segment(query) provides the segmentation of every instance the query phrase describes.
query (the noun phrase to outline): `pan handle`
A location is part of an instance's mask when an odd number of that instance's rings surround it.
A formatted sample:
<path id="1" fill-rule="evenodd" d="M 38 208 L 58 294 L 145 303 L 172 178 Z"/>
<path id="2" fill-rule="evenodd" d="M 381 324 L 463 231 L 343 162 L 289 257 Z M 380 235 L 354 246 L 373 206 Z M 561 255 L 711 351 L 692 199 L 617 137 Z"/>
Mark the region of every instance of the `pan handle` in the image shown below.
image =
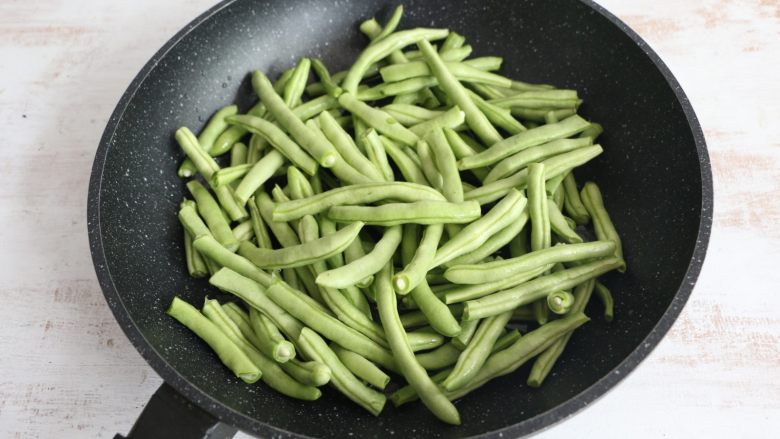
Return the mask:
<path id="1" fill-rule="evenodd" d="M 167 439 L 171 438 L 194 439 L 228 439 L 233 438 L 237 431 L 234 427 L 223 423 L 213 416 L 192 403 L 166 383 L 164 382 L 151 398 L 127 436 L 115 435 L 113 439 Z"/>

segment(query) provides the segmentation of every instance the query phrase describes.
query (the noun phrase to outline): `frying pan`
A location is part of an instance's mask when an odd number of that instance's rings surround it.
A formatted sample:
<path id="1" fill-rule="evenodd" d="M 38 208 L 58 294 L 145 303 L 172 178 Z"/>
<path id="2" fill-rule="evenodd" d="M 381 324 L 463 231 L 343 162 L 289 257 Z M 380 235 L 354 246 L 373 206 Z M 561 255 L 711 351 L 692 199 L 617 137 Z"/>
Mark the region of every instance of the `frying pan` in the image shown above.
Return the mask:
<path id="1" fill-rule="evenodd" d="M 261 384 L 246 386 L 221 366 L 205 344 L 163 312 L 176 294 L 193 303 L 220 294 L 204 281 L 188 278 L 183 258 L 182 231 L 175 214 L 186 189 L 175 173 L 182 156 L 171 135 L 179 125 L 198 130 L 218 107 L 234 101 L 244 110 L 255 101 L 247 74 L 257 68 L 275 76 L 301 56 L 320 57 L 335 71 L 348 67 L 366 41 L 355 28 L 360 21 L 373 15 L 385 20 L 397 1 L 339 0 L 226 0 L 205 13 L 173 37 L 144 67 L 126 91 L 109 120 L 95 158 L 89 189 L 88 218 L 91 249 L 99 282 L 118 322 L 140 353 L 165 380 L 130 433 L 130 437 L 231 437 L 236 428 L 264 437 L 510 437 L 528 434 L 569 416 L 612 388 L 647 356 L 671 326 L 689 296 L 703 262 L 711 225 L 712 205 L 711 173 L 704 138 L 691 105 L 669 70 L 647 44 L 617 18 L 589 0 L 530 1 L 472 0 L 448 3 L 406 0 L 402 27 L 443 26 L 465 35 L 477 54 L 502 56 L 507 76 L 577 89 L 584 99 L 581 114 L 604 125 L 604 154 L 577 173 L 580 180 L 595 179 L 603 189 L 607 206 L 622 237 L 629 270 L 605 278 L 615 297 L 616 320 L 605 324 L 595 303 L 588 311 L 594 320 L 577 330 L 551 376 L 539 390 L 526 387 L 527 367 L 491 383 L 458 402 L 464 425 L 455 428 L 439 423 L 420 403 L 386 410 L 376 419 L 329 388 L 318 402 L 300 402 L 280 395 Z"/>

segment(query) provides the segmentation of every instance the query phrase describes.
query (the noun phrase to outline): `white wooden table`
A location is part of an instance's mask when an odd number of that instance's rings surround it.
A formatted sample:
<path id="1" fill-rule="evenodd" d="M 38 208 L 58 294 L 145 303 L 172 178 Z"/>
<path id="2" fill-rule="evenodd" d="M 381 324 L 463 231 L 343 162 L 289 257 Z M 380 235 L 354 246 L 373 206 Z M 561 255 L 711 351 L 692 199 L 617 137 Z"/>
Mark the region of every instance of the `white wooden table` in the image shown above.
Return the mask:
<path id="1" fill-rule="evenodd" d="M 116 2 L 93 0 L 1 0 L 0 5 L 0 249 L 0 438 L 63 438 L 112 437 L 115 432 L 126 432 L 161 381 L 125 338 L 106 305 L 93 272 L 86 236 L 86 193 L 92 158 L 108 117 L 122 92 L 147 59 L 175 32 L 212 4 L 212 0 L 139 0 Z M 641 366 L 610 393 L 583 412 L 539 435 L 546 438 L 583 437 L 772 437 L 780 428 L 780 292 L 780 122 L 780 1 L 602 0 L 602 4 L 634 28 L 664 59 L 687 92 L 703 125 L 712 159 L 716 195 L 714 227 L 707 260 L 691 299 L 670 333 Z"/>

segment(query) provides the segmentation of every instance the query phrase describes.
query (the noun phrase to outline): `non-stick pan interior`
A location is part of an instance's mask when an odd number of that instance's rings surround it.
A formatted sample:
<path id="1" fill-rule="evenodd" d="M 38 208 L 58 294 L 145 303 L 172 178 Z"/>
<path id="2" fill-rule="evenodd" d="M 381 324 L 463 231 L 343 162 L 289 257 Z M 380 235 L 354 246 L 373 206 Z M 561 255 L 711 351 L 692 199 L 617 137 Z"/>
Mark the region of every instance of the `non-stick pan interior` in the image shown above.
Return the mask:
<path id="1" fill-rule="evenodd" d="M 693 130 L 673 88 L 642 47 L 593 7 L 575 0 L 509 2 L 476 0 L 449 3 L 406 1 L 402 27 L 426 26 L 450 28 L 466 36 L 477 55 L 499 55 L 505 59 L 502 71 L 513 78 L 577 89 L 585 100 L 580 113 L 604 125 L 604 154 L 577 174 L 580 183 L 593 178 L 603 190 L 607 206 L 622 237 L 629 271 L 622 275 L 609 275 L 606 280 L 615 297 L 616 321 L 606 324 L 595 301 L 587 311 L 594 320 L 578 331 L 541 390 L 526 387 L 527 367 L 496 381 L 458 402 L 464 424 L 458 428 L 442 425 L 418 403 L 396 409 L 389 407 L 376 419 L 329 388 L 319 402 L 303 403 L 281 396 L 261 384 L 245 385 L 230 374 L 200 340 L 163 313 L 175 294 L 197 304 L 207 295 L 219 294 L 204 281 L 188 278 L 183 258 L 182 231 L 175 214 L 187 190 L 175 173 L 182 156 L 171 135 L 179 125 L 199 130 L 213 111 L 235 100 L 244 109 L 255 100 L 246 74 L 258 68 L 274 76 L 303 56 L 322 58 L 333 72 L 348 67 L 366 40 L 357 30 L 358 22 L 375 14 L 385 20 L 395 2 L 295 0 L 275 1 L 238 0 L 220 9 L 181 37 L 127 93 L 124 112 L 116 112 L 98 155 L 94 185 L 98 184 L 91 227 L 103 242 L 92 240 L 102 284 L 118 293 L 106 295 L 119 320 L 142 353 L 162 376 L 203 407 L 245 429 L 269 435 L 269 428 L 316 437 L 459 437 L 475 435 L 515 425 L 556 408 L 605 378 L 636 349 L 647 350 L 643 342 L 670 307 L 679 308 L 685 300 L 672 302 L 685 278 L 696 244 L 702 209 L 702 174 Z M 576 409 L 570 404 L 567 410 L 528 422 L 514 432 L 528 432 Z M 608 378 L 590 392 L 601 393 L 617 380 Z"/>

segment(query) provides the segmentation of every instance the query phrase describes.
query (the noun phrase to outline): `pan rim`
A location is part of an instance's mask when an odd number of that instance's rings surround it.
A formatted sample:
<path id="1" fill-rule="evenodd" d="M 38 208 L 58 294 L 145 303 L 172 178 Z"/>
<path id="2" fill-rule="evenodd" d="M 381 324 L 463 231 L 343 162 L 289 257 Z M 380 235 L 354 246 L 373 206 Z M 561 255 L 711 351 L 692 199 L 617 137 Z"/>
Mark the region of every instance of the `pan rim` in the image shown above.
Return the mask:
<path id="1" fill-rule="evenodd" d="M 194 19 L 164 44 L 143 67 L 123 93 L 111 115 L 101 138 L 93 163 L 88 192 L 87 221 L 90 249 L 97 278 L 109 307 L 124 333 L 144 359 L 166 382 L 192 402 L 222 421 L 254 434 L 298 438 L 307 438 L 308 436 L 284 430 L 245 415 L 225 405 L 180 375 L 147 340 L 136 325 L 123 303 L 111 276 L 103 247 L 100 219 L 100 196 L 104 166 L 115 132 L 129 104 L 147 77 L 172 48 L 191 32 L 223 9 L 233 4 L 236 0 L 223 0 Z M 710 161 L 702 128 L 687 96 L 667 66 L 650 46 L 632 29 L 613 14 L 591 0 L 578 0 L 608 20 L 630 38 L 652 62 L 670 86 L 685 115 L 696 146 L 702 183 L 700 219 L 696 242 L 691 259 L 682 282 L 669 306 L 651 331 L 627 357 L 606 375 L 567 401 L 547 411 L 513 425 L 473 436 L 477 438 L 496 437 L 503 434 L 512 437 L 522 436 L 545 429 L 573 415 L 611 390 L 640 364 L 659 343 L 676 320 L 692 292 L 703 265 L 711 233 L 714 197 Z"/>

